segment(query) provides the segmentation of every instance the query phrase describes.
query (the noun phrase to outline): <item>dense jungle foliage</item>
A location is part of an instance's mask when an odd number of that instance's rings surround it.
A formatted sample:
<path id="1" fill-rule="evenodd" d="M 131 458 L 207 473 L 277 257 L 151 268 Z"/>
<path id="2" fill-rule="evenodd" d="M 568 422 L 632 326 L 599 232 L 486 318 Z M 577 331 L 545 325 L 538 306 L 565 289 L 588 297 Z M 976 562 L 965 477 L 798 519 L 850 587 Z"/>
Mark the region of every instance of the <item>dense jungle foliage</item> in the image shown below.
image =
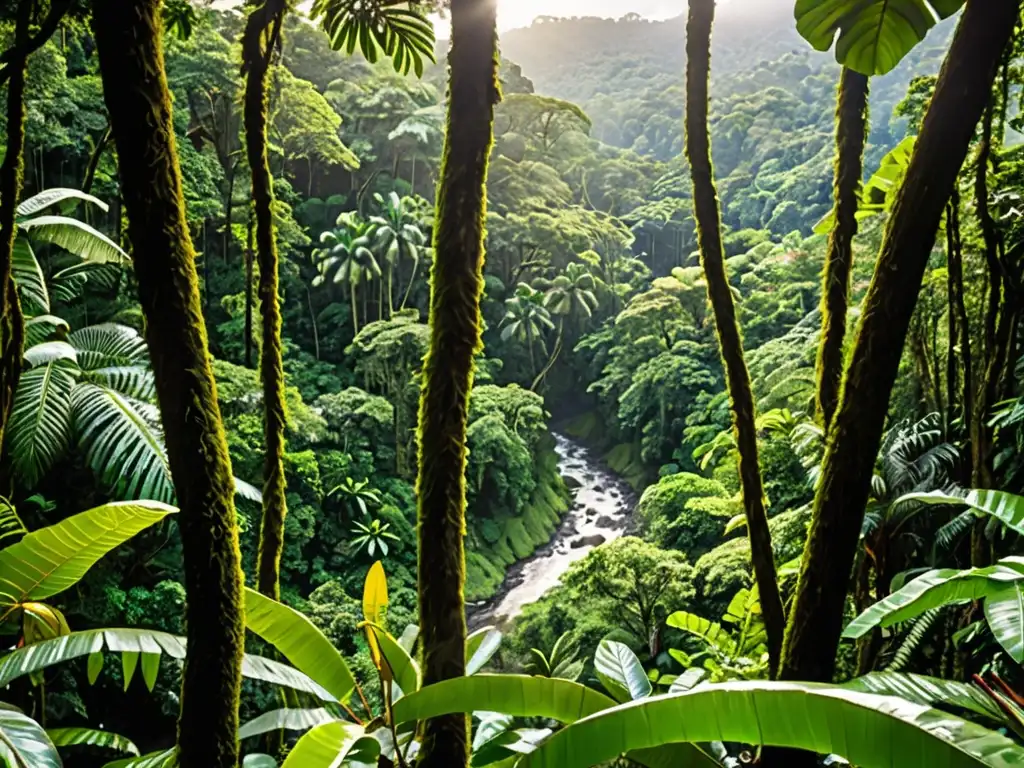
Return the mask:
<path id="1" fill-rule="evenodd" d="M 729 0 L 689 0 L 687 15 L 668 20 L 539 17 L 531 27 L 496 33 L 496 0 L 336 0 L 212 3 L 201 0 L 10 0 L 0 11 L 0 625 L 0 764 L 12 768 L 249 768 L 530 766 L 1012 766 L 1024 761 L 1024 327 L 1024 142 L 1024 21 L 1020 0 Z M 587 479 L 565 471 L 567 444 L 621 479 L 627 523 L 586 541 L 571 522 Z M 551 590 L 493 628 L 481 617 L 569 540 L 579 554 Z"/>

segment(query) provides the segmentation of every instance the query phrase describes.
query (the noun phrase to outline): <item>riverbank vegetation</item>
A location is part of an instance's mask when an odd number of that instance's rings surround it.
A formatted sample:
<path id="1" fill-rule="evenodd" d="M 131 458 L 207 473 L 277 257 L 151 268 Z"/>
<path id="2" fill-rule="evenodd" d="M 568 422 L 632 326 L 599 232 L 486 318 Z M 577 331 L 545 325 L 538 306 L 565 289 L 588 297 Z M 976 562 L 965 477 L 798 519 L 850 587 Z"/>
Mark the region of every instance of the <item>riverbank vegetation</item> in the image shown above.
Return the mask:
<path id="1" fill-rule="evenodd" d="M 750 3 L 691 0 L 678 20 L 540 18 L 529 28 L 496 34 L 495 0 L 293 4 L 270 0 L 235 8 L 188 0 L 21 0 L 0 12 L 0 583 L 2 618 L 0 761 L 10 768 L 360 766 L 813 765 L 815 754 L 860 765 L 1013 765 L 1024 759 L 1024 627 L 1019 537 L 1024 534 L 1021 165 L 1024 22 L 1018 0 L 884 3 L 796 0 Z M 581 479 L 561 474 L 555 432 L 582 444 L 637 494 L 627 536 L 584 543 L 559 585 L 502 626 L 467 629 L 465 614 L 502 594 L 507 574 L 561 532 Z"/>

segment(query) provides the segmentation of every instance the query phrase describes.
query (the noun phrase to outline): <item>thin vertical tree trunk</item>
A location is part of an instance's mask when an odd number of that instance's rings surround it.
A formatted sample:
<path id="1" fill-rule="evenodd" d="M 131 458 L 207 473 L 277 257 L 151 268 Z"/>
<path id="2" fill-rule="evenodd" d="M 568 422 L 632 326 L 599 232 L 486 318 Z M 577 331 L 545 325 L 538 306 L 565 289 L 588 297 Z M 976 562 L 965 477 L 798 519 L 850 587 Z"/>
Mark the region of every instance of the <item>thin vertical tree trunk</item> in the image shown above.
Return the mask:
<path id="1" fill-rule="evenodd" d="M 250 206 L 247 229 L 247 245 L 245 257 L 245 364 L 248 369 L 253 367 L 252 357 L 253 347 L 253 294 L 254 260 L 255 256 L 254 249 L 254 217 Z"/>
<path id="2" fill-rule="evenodd" d="M 915 304 L 942 214 L 988 98 L 1003 49 L 1016 22 L 1021 0 L 968 0 L 943 67 L 904 181 L 888 221 L 874 277 L 864 302 L 859 330 L 825 456 L 799 582 L 787 633 L 781 676 L 790 680 L 828 681 L 832 679 L 850 576 L 891 395 Z"/>
<path id="3" fill-rule="evenodd" d="M 95 175 L 101 158 L 107 147 L 111 139 L 111 131 L 109 123 L 97 141 L 89 160 L 83 179 L 81 190 L 86 193 L 90 192 L 95 179 Z"/>
<path id="4" fill-rule="evenodd" d="M 690 0 L 687 33 L 686 153 L 691 169 L 695 212 L 701 256 L 727 378 L 739 456 L 739 469 L 754 572 L 767 634 L 771 669 L 774 675 L 779 663 L 785 618 L 777 581 L 758 455 L 754 400 L 731 290 L 725 268 L 719 206 L 713 175 L 708 121 L 711 35 L 715 9 L 715 0 Z"/>
<path id="5" fill-rule="evenodd" d="M 963 275 L 963 255 L 959 213 L 960 205 L 960 192 L 954 188 L 947 210 L 948 225 L 950 237 L 949 269 L 951 285 L 953 290 L 952 309 L 957 318 L 957 339 L 960 349 L 959 354 L 961 381 L 960 400 L 963 434 L 970 440 L 973 428 L 974 388 L 973 356 L 971 345 L 970 323 L 966 308 Z M 962 482 L 969 483 L 973 473 L 972 450 L 963 451 Z"/>
<path id="6" fill-rule="evenodd" d="M 464 675 L 466 628 L 464 604 L 465 465 L 469 395 L 473 383 L 474 357 L 481 346 L 481 298 L 483 283 L 484 246 L 483 241 L 488 161 L 493 140 L 494 107 L 499 100 L 496 16 L 496 0 L 452 0 L 447 127 L 436 207 L 435 257 L 431 277 L 431 342 L 424 366 L 424 382 L 420 405 L 418 497 L 419 541 L 418 586 L 423 648 L 423 685 L 428 685 Z M 462 768 L 469 760 L 468 721 L 466 715 L 446 715 L 425 722 L 419 768 Z"/>
<path id="7" fill-rule="evenodd" d="M 135 271 L 166 440 L 167 453 L 180 510 L 177 520 L 183 542 L 188 654 L 184 666 L 178 739 L 181 768 L 236 768 L 238 761 L 237 731 L 244 630 L 241 569 L 232 472 L 209 357 L 193 248 L 185 218 L 183 193 L 161 43 L 160 0 L 94 0 L 93 25 L 107 105 L 118 156 L 122 192 L 128 216 Z"/>
<path id="8" fill-rule="evenodd" d="M 15 56 L 7 66 L 10 71 L 6 103 L 7 143 L 4 159 L 0 167 L 0 446 L 2 444 L 21 370 L 24 339 L 24 319 L 12 271 L 14 244 L 17 233 L 16 215 L 24 174 L 25 122 L 25 86 L 28 54 L 24 52 L 29 40 L 29 29 L 34 1 L 24 0 L 18 5 L 14 37 Z"/>
<path id="9" fill-rule="evenodd" d="M 857 231 L 858 194 L 863 172 L 863 154 L 866 140 L 869 85 L 869 77 L 844 67 L 840 79 L 836 117 L 836 152 L 834 190 L 834 204 L 835 222 L 831 231 L 823 276 L 821 307 L 822 317 L 822 332 L 817 361 L 818 392 L 817 406 L 820 422 L 827 433 L 837 405 L 842 378 L 844 344 L 853 257 L 853 241 Z"/>
<path id="10" fill-rule="evenodd" d="M 258 590 L 264 594 L 277 600 L 280 595 L 280 561 L 284 544 L 284 524 L 287 513 L 286 484 L 283 461 L 287 420 L 284 393 L 284 378 L 281 330 L 282 324 L 279 295 L 278 256 L 272 207 L 274 196 L 267 146 L 268 97 L 267 79 L 271 61 L 279 41 L 286 7 L 284 0 L 268 0 L 249 14 L 242 43 L 246 83 L 244 99 L 244 114 L 246 153 L 252 176 L 252 192 L 256 226 L 257 257 L 260 270 L 258 288 L 262 318 L 262 338 L 260 368 L 263 391 L 265 448 L 263 478 L 263 510 L 258 553 Z"/>

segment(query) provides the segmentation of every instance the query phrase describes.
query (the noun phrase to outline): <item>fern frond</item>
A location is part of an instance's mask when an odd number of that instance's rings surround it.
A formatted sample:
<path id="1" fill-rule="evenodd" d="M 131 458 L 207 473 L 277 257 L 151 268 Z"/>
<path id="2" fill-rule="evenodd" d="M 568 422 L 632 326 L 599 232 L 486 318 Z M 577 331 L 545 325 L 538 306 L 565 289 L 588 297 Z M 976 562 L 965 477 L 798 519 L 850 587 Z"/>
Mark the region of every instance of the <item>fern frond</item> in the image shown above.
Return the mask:
<path id="1" fill-rule="evenodd" d="M 932 629 L 944 613 L 945 605 L 926 611 L 916 620 L 896 651 L 892 659 L 885 669 L 894 672 L 901 671 L 907 666 L 922 643 L 931 634 Z"/>

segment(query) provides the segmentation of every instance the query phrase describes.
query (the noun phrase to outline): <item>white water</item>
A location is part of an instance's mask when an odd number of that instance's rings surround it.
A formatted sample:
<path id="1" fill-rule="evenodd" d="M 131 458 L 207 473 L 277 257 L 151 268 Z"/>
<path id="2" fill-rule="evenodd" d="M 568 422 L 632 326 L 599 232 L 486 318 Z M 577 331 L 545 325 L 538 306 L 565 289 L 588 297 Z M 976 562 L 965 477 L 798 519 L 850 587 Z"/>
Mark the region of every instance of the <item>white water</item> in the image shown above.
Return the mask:
<path id="1" fill-rule="evenodd" d="M 580 487 L 574 490 L 575 501 L 550 542 L 536 551 L 532 556 L 512 567 L 502 589 L 494 600 L 471 611 L 470 624 L 475 627 L 485 624 L 506 625 L 521 614 L 525 606 L 535 602 L 556 585 L 572 563 L 581 559 L 601 541 L 611 541 L 624 535 L 628 526 L 633 500 L 631 488 L 602 465 L 585 447 L 567 437 L 556 434 L 556 451 L 560 458 L 560 473 L 577 481 Z"/>

